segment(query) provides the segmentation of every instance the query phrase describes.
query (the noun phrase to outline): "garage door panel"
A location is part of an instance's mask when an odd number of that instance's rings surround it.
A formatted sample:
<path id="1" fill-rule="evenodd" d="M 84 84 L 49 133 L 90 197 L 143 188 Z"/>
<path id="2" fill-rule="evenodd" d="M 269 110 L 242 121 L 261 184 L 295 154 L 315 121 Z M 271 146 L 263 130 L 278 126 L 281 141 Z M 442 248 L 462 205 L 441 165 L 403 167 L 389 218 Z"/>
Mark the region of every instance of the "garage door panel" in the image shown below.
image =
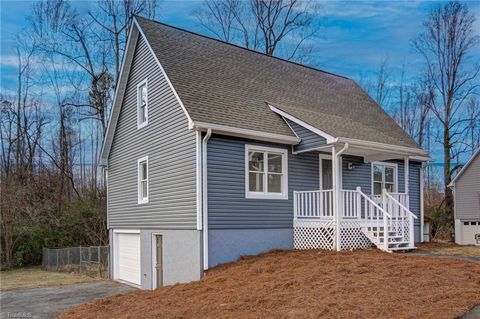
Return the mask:
<path id="1" fill-rule="evenodd" d="M 461 228 L 462 244 L 476 244 L 475 236 L 476 234 L 480 234 L 480 221 L 462 221 L 460 226 Z"/>
<path id="2" fill-rule="evenodd" d="M 140 238 L 139 234 L 123 233 L 117 233 L 118 255 L 117 264 L 118 274 L 118 279 L 123 280 L 140 286 L 141 271 L 140 270 Z"/>

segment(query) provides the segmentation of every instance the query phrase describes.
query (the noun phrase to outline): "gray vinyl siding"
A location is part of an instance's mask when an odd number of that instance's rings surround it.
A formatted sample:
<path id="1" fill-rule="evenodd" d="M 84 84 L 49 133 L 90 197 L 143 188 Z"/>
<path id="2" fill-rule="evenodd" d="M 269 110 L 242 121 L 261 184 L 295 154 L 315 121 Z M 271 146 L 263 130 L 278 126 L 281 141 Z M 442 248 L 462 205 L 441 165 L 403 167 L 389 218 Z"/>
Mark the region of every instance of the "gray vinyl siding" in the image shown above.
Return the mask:
<path id="1" fill-rule="evenodd" d="M 216 229 L 292 228 L 293 216 L 293 190 L 317 190 L 319 186 L 319 152 L 310 152 L 293 155 L 288 145 L 282 145 L 267 143 L 261 143 L 253 141 L 214 135 L 208 143 L 208 207 L 209 229 Z M 288 200 L 260 199 L 245 199 L 245 144 L 251 144 L 288 149 L 288 173 L 289 193 Z M 355 189 L 359 185 L 365 194 L 371 194 L 371 163 L 364 163 L 363 157 L 349 156 L 344 156 L 342 166 L 342 181 L 344 189 Z M 420 216 L 420 199 L 419 164 L 410 162 L 410 209 L 415 215 Z M 403 161 L 394 161 L 398 166 L 398 183 L 400 192 L 404 192 L 404 166 Z M 347 166 L 350 161 L 354 164 L 354 170 L 348 170 Z M 417 225 L 420 220 L 416 220 Z"/>
<path id="2" fill-rule="evenodd" d="M 348 155 L 342 157 L 342 181 L 343 189 L 349 190 L 353 190 L 360 186 L 363 192 L 369 196 L 372 192 L 372 186 L 371 171 L 372 163 L 364 163 L 363 157 L 353 156 Z M 416 162 L 409 162 L 409 180 L 410 202 L 410 209 L 416 216 L 420 217 L 420 172 L 421 164 Z M 386 161 L 397 164 L 398 172 L 398 192 L 405 192 L 405 183 L 404 162 L 401 160 Z M 348 163 L 353 163 L 353 170 L 348 169 Z M 419 222 L 417 219 L 415 223 Z"/>
<path id="3" fill-rule="evenodd" d="M 477 155 L 463 173 L 455 182 L 455 215 L 457 219 L 464 220 L 480 220 L 480 155 Z"/>
<path id="4" fill-rule="evenodd" d="M 109 228 L 133 228 L 196 229 L 196 160 L 195 133 L 188 129 L 188 120 L 162 73 L 144 40 L 140 37 L 135 52 L 109 158 L 108 169 L 108 220 Z M 148 79 L 148 126 L 137 129 L 136 85 L 144 79 Z M 149 167 L 149 203 L 138 204 L 137 160 L 148 155 Z"/>
<path id="5" fill-rule="evenodd" d="M 296 123 L 286 119 L 285 120 L 294 132 L 301 140 L 299 144 L 294 146 L 294 151 L 300 151 L 312 149 L 327 145 L 326 144 L 326 139 Z"/>
<path id="6" fill-rule="evenodd" d="M 292 155 L 290 146 L 267 143 L 260 143 L 248 140 L 224 137 L 213 135 L 208 144 L 208 210 L 209 228 L 218 229 L 293 228 L 293 190 L 314 190 L 319 188 L 319 172 L 318 153 L 309 152 L 296 155 Z M 245 144 L 251 144 L 288 149 L 288 200 L 282 199 L 245 199 Z"/>

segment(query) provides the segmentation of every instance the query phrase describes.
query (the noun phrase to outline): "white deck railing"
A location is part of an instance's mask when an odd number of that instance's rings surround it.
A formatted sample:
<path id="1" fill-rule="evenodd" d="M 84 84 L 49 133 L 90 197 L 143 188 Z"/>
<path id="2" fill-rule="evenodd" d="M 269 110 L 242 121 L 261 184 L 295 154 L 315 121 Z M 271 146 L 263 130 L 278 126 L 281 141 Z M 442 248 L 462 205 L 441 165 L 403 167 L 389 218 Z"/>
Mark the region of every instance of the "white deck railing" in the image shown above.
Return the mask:
<path id="1" fill-rule="evenodd" d="M 340 206 L 343 212 L 342 217 L 348 219 L 358 219 L 361 214 L 361 206 L 360 197 L 359 193 L 355 190 L 340 190 Z"/>
<path id="2" fill-rule="evenodd" d="M 333 219 L 333 190 L 318 190 L 316 191 L 294 191 L 294 214 L 295 218 L 314 219 Z"/>
<path id="3" fill-rule="evenodd" d="M 387 193 L 386 191 L 381 195 L 365 195 L 359 187 L 355 190 L 340 190 L 338 202 L 341 219 L 347 222 L 357 222 L 367 234 L 367 237 L 382 249 L 389 251 L 389 244 L 402 243 L 408 243 L 409 247 L 414 247 L 414 221 L 417 217 L 408 209 L 408 198 L 407 194 L 401 193 Z M 297 221 L 302 220 L 309 221 L 334 220 L 334 197 L 333 190 L 317 190 L 315 191 L 294 191 L 294 217 Z"/>

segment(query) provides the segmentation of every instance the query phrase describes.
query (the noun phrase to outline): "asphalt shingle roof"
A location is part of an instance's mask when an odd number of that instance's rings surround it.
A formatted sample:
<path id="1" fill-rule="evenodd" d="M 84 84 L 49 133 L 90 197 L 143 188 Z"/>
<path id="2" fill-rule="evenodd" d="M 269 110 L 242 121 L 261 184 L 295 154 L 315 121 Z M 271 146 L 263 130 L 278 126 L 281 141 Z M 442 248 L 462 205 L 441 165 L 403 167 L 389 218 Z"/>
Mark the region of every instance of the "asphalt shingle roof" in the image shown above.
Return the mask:
<path id="1" fill-rule="evenodd" d="M 175 28 L 155 21 L 137 17 L 137 21 L 193 121 L 230 126 L 264 132 L 295 136 L 283 119 L 269 108 L 266 102 L 335 137 L 343 137 L 396 145 L 419 148 L 415 141 L 362 90 L 358 84 L 351 79 L 272 57 L 187 31 Z"/>

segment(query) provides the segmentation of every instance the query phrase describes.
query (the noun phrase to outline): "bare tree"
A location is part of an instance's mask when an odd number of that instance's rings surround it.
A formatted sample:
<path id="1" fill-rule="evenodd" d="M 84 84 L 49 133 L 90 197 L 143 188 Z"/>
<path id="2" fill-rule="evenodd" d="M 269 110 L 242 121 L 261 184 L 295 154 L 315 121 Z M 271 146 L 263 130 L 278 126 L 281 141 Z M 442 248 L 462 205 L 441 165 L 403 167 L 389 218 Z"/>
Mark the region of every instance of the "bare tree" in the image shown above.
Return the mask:
<path id="1" fill-rule="evenodd" d="M 478 30 L 474 28 L 475 16 L 469 12 L 467 5 L 456 2 L 450 2 L 432 10 L 429 17 L 423 24 L 424 30 L 413 42 L 415 49 L 421 54 L 425 61 L 428 73 L 428 78 L 433 88 L 430 109 L 442 126 L 442 134 L 441 141 L 443 146 L 444 168 L 445 209 L 446 213 L 444 219 L 450 228 L 453 222 L 453 196 L 452 191 L 448 186 L 452 179 L 452 173 L 455 169 L 451 167 L 452 158 L 458 154 L 459 142 L 463 139 L 470 120 L 465 111 L 467 99 L 478 90 L 479 84 L 476 79 L 480 71 L 478 64 L 469 61 L 469 55 L 479 43 Z"/>
<path id="2" fill-rule="evenodd" d="M 234 0 L 206 0 L 201 8 L 193 13 L 200 24 L 220 39 L 225 41 L 239 44 L 251 49 L 259 51 L 272 56 L 279 56 L 291 60 L 300 61 L 310 54 L 312 48 L 307 40 L 314 36 L 319 30 L 321 25 L 316 13 L 317 7 L 312 3 L 295 0 L 252 0 L 248 1 Z"/>

